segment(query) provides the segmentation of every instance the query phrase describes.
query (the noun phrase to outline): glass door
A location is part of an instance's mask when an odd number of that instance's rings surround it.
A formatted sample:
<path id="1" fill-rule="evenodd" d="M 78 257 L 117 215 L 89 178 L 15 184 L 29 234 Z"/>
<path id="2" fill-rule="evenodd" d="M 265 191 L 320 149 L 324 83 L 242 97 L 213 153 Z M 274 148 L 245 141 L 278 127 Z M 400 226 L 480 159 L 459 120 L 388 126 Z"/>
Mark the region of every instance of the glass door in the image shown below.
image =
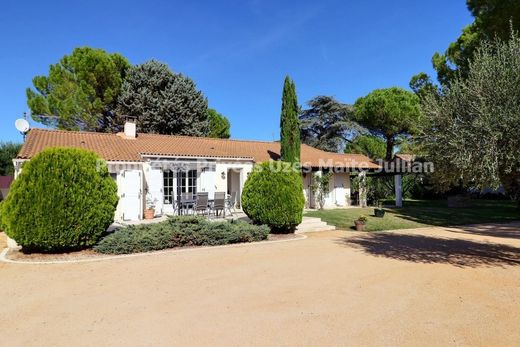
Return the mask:
<path id="1" fill-rule="evenodd" d="M 186 192 L 196 194 L 197 190 L 197 170 L 189 170 L 187 171 L 179 171 L 177 175 L 177 194 L 186 193 Z"/>

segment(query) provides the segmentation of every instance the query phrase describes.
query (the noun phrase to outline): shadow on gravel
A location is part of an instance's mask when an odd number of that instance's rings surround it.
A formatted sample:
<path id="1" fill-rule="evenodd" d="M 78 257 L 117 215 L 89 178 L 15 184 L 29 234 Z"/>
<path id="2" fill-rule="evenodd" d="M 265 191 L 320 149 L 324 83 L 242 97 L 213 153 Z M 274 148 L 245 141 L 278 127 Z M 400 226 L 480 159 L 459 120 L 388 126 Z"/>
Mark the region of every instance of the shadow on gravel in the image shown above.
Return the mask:
<path id="1" fill-rule="evenodd" d="M 449 231 L 454 233 L 473 234 L 484 236 L 504 238 L 520 239 L 520 228 L 518 224 L 512 225 L 491 225 L 473 226 L 469 226 L 457 227 L 457 229 L 450 229 Z"/>
<path id="2" fill-rule="evenodd" d="M 361 250 L 371 255 L 419 263 L 442 263 L 462 267 L 520 266 L 520 248 L 494 243 L 484 243 L 466 240 L 441 238 L 418 235 L 410 235 L 374 232 L 359 236 L 342 238 L 337 240 L 339 244 Z"/>

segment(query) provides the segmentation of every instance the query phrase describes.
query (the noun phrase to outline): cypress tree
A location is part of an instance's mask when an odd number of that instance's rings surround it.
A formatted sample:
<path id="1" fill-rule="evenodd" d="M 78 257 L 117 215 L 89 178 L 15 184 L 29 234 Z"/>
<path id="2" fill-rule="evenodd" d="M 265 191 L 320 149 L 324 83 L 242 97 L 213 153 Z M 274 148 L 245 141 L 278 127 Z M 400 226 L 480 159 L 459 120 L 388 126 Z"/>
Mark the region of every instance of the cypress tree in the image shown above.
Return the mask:
<path id="1" fill-rule="evenodd" d="M 286 76 L 284 84 L 280 124 L 281 158 L 282 161 L 293 163 L 300 163 L 300 148 L 301 144 L 300 139 L 300 134 L 298 114 L 298 107 L 294 81 L 293 83 L 289 76 Z"/>

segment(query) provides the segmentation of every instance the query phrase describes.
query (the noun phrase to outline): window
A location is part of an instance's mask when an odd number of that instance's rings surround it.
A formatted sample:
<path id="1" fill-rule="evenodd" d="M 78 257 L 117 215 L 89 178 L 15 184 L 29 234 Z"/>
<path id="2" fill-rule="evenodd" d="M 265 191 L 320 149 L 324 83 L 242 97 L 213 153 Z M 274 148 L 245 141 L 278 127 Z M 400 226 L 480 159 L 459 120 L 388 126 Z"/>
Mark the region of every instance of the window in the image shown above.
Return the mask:
<path id="1" fill-rule="evenodd" d="M 185 192 L 189 192 L 195 194 L 197 191 L 197 170 L 191 170 L 187 171 L 179 171 L 177 177 L 177 193 L 180 194 Z"/>
<path id="2" fill-rule="evenodd" d="M 168 204 L 172 204 L 174 199 L 173 192 L 173 181 L 174 173 L 170 170 L 168 170 L 163 172 L 163 180 L 164 190 L 163 188 L 164 194 L 164 203 Z"/>

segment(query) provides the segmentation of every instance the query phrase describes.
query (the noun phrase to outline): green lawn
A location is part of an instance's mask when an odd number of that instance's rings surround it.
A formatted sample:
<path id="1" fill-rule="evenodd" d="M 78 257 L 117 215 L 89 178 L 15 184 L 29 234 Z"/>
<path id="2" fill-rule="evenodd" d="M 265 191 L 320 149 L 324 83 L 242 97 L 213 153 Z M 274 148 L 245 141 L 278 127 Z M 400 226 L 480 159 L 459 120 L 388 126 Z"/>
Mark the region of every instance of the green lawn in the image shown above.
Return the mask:
<path id="1" fill-rule="evenodd" d="M 306 212 L 305 215 L 311 217 L 318 217 L 329 224 L 334 225 L 340 229 L 354 229 L 354 220 L 361 215 L 368 216 L 368 221 L 366 227 L 366 231 L 374 231 L 413 228 L 428 226 L 439 226 L 458 225 L 491 222 L 507 222 L 520 220 L 520 210 L 514 202 L 500 200 L 471 200 L 471 207 L 459 208 L 448 208 L 446 201 L 439 200 L 429 201 L 416 201 L 405 201 L 403 208 L 385 208 L 387 214 L 382 218 L 374 217 L 374 207 L 359 209 L 361 208 L 340 209 Z"/>

